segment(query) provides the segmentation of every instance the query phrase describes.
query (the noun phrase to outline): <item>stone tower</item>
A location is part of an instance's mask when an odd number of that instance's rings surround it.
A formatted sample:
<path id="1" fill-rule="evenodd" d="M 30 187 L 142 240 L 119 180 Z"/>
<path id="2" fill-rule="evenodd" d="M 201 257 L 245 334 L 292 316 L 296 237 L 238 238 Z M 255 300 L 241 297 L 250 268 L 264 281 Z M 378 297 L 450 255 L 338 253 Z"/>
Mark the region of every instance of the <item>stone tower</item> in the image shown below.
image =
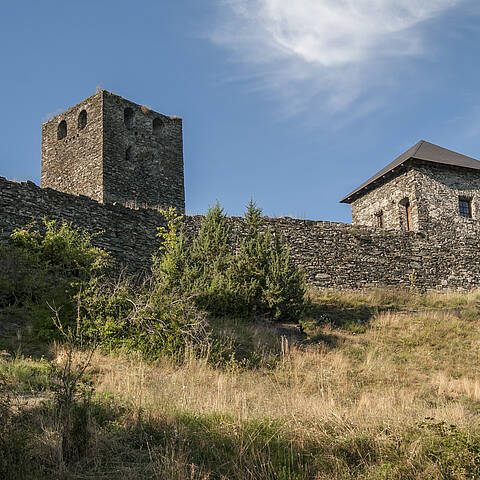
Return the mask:
<path id="1" fill-rule="evenodd" d="M 182 119 L 165 116 L 106 91 L 101 91 L 42 125 L 42 153 L 41 188 L 50 188 L 71 194 L 84 195 L 103 203 L 117 203 L 134 208 L 162 208 L 173 206 L 182 214 L 185 209 L 182 129 Z"/>

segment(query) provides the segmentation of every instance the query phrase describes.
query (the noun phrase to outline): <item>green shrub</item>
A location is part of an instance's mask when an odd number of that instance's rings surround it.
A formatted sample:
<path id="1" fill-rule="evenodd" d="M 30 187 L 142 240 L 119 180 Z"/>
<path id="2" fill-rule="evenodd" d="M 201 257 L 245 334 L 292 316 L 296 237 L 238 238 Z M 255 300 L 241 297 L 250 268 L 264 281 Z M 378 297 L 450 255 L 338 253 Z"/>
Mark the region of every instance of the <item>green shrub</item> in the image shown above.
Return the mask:
<path id="1" fill-rule="evenodd" d="M 122 349 L 141 352 L 145 358 L 155 359 L 162 354 L 182 359 L 188 353 L 199 354 L 207 353 L 209 346 L 209 332 L 204 314 L 197 310 L 189 298 L 166 291 L 152 282 L 146 282 L 139 287 L 127 279 L 121 279 L 94 282 L 82 293 L 80 310 L 82 329 L 86 339 L 92 342 L 97 342 L 106 352 Z"/>
<path id="2" fill-rule="evenodd" d="M 85 230 L 74 227 L 70 224 L 64 222 L 60 224 L 53 220 L 49 221 L 44 220 L 42 232 L 32 224 L 22 229 L 16 229 L 10 237 L 11 243 L 23 251 L 32 268 L 40 268 L 65 278 L 77 278 L 81 280 L 85 280 L 102 271 L 110 264 L 110 257 L 108 253 L 101 249 L 92 245 L 92 235 Z"/>
<path id="3" fill-rule="evenodd" d="M 0 285 L 0 302 L 5 306 L 9 305 L 22 309 L 22 317 L 31 319 L 41 339 L 48 339 L 56 337 L 56 329 L 52 321 L 52 307 L 61 312 L 62 318 L 74 321 L 78 295 L 92 279 L 98 278 L 112 264 L 108 253 L 92 244 L 93 236 L 84 230 L 71 226 L 70 224 L 44 220 L 40 226 L 33 224 L 13 232 L 8 243 L 0 246 L 0 270 L 2 281 Z"/>
<path id="4" fill-rule="evenodd" d="M 276 320 L 291 319 L 298 320 L 304 310 L 305 283 L 303 275 L 291 260 L 289 250 L 282 238 L 269 228 L 262 228 L 263 221 L 260 209 L 251 201 L 245 214 L 245 234 L 236 237 L 232 234 L 226 215 L 218 203 L 210 209 L 202 222 L 198 233 L 189 246 L 180 227 L 180 217 L 176 217 L 173 210 L 165 212 L 168 219 L 168 228 L 160 229 L 159 234 L 163 241 L 159 254 L 154 257 L 153 272 L 158 285 L 162 285 L 169 291 L 182 292 L 192 297 L 198 307 L 214 315 L 264 315 Z"/>

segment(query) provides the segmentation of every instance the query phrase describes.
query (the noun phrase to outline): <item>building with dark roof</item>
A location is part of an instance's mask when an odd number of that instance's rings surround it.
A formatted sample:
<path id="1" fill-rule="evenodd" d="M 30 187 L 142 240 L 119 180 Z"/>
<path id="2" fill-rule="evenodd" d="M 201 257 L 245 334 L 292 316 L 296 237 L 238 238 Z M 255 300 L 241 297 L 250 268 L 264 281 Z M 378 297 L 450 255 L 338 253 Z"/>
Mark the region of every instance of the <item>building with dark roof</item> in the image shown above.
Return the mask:
<path id="1" fill-rule="evenodd" d="M 480 161 L 422 140 L 419 142 L 342 199 L 340 203 L 347 203 L 351 205 L 353 224 L 371 226 L 393 230 L 409 230 L 419 232 L 426 232 L 433 229 L 452 230 L 471 228 L 480 216 Z"/>

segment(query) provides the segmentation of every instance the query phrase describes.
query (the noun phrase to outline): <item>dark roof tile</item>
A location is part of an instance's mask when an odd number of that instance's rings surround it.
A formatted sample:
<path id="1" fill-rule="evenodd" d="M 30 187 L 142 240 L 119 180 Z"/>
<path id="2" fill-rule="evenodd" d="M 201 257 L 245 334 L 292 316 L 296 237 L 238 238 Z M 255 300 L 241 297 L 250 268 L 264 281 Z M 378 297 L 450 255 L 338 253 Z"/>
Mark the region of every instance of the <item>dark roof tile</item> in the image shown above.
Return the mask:
<path id="1" fill-rule="evenodd" d="M 344 197 L 340 202 L 343 203 L 351 203 L 356 195 L 368 186 L 376 181 L 396 168 L 404 164 L 411 159 L 420 160 L 456 166 L 466 168 L 480 170 L 480 161 L 444 148 L 426 141 L 422 140 L 416 144 L 393 161 L 353 191 Z"/>

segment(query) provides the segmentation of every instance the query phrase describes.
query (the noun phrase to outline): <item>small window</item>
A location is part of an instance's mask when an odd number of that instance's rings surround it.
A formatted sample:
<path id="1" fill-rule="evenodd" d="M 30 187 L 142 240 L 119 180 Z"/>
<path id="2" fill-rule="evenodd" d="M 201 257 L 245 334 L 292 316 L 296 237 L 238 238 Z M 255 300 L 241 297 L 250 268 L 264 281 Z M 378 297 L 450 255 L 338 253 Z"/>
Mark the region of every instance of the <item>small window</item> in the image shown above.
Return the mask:
<path id="1" fill-rule="evenodd" d="M 471 201 L 472 200 L 460 197 L 459 200 L 459 212 L 462 217 L 468 218 L 472 218 L 472 214 Z"/>
<path id="2" fill-rule="evenodd" d="M 383 228 L 384 224 L 383 217 L 383 211 L 382 211 L 375 213 L 375 219 L 376 227 L 379 228 Z"/>
<path id="3" fill-rule="evenodd" d="M 87 114 L 86 110 L 82 110 L 79 115 L 78 118 L 78 130 L 82 130 L 86 127 L 87 123 Z"/>
<path id="4" fill-rule="evenodd" d="M 67 135 L 67 124 L 65 120 L 62 120 L 58 126 L 57 135 L 57 139 L 60 140 L 66 137 Z"/>
<path id="5" fill-rule="evenodd" d="M 134 115 L 133 109 L 128 107 L 129 108 L 125 108 L 124 113 L 124 122 L 127 129 L 132 129 L 133 125 Z"/>
<path id="6" fill-rule="evenodd" d="M 161 134 L 162 130 L 163 132 L 164 125 L 163 121 L 159 118 L 155 118 L 153 121 L 153 133 L 157 135 Z"/>
<path id="7" fill-rule="evenodd" d="M 131 162 L 133 159 L 133 153 L 132 148 L 133 147 L 129 146 L 126 151 L 125 155 L 125 159 L 127 162 Z"/>
<path id="8" fill-rule="evenodd" d="M 405 206 L 406 210 L 407 229 L 408 231 L 412 231 L 413 230 L 412 219 L 411 211 L 411 207 L 409 202 L 407 202 Z"/>
<path id="9" fill-rule="evenodd" d="M 413 226 L 411 208 L 408 198 L 405 198 L 400 201 L 401 208 L 403 211 L 401 214 L 403 218 L 402 224 L 404 225 L 404 229 L 408 231 L 412 231 L 413 230 Z"/>

